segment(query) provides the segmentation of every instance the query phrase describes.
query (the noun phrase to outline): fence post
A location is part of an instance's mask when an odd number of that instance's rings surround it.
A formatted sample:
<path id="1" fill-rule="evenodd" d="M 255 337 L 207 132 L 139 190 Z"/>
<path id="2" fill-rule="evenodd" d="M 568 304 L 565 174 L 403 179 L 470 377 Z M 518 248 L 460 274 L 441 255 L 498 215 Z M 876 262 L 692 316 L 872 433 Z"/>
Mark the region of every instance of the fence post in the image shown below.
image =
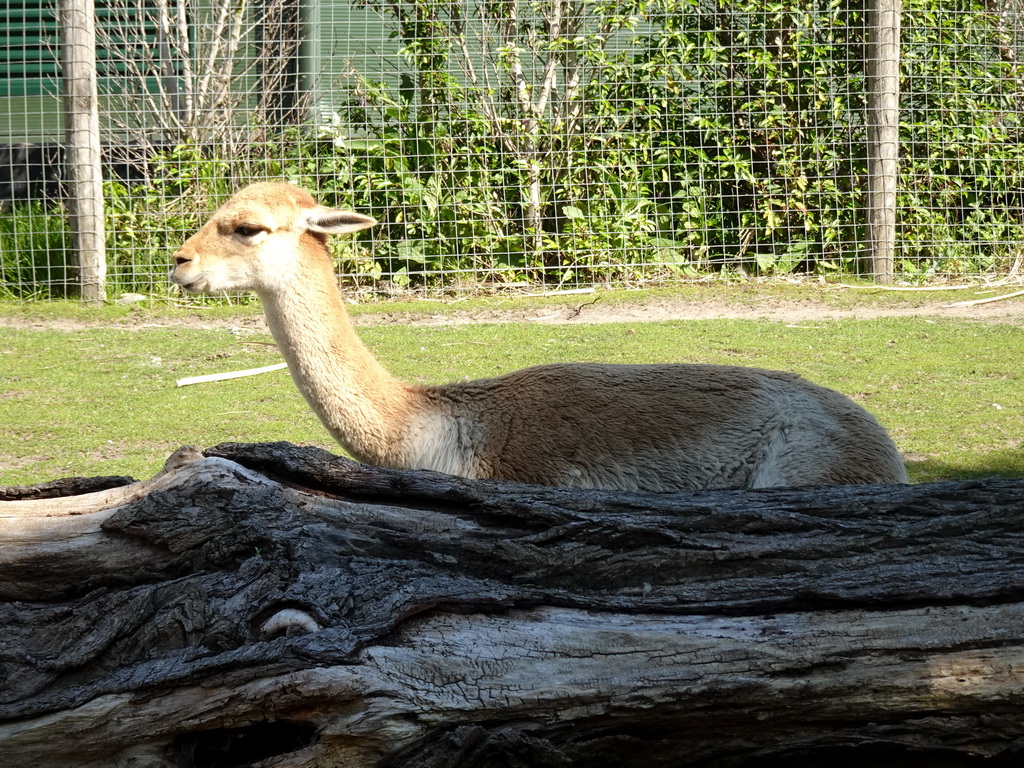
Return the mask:
<path id="1" fill-rule="evenodd" d="M 91 302 L 103 302 L 106 295 L 106 264 L 101 155 L 99 128 L 96 64 L 95 0 L 58 0 L 58 18 L 61 31 L 61 57 L 65 118 L 65 131 L 68 198 L 73 247 L 77 255 L 82 298 Z"/>
<path id="2" fill-rule="evenodd" d="M 898 174 L 899 128 L 900 13 L 902 0 L 873 0 L 868 16 L 869 34 L 867 65 L 869 99 L 868 108 L 868 197 L 867 204 L 868 236 L 874 279 L 880 283 L 891 283 L 894 275 L 896 228 L 896 198 Z"/>

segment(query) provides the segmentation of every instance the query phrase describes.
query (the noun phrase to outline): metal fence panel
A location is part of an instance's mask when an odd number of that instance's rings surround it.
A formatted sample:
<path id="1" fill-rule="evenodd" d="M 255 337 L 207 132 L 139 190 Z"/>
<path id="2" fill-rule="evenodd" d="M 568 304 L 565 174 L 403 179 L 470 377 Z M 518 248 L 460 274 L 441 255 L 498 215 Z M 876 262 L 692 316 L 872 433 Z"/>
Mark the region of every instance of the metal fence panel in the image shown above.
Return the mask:
<path id="1" fill-rule="evenodd" d="M 686 279 L 800 275 L 844 279 L 872 272 L 868 219 L 871 38 L 872 5 L 843 0 L 352 0 L 96 0 L 97 75 L 104 154 L 107 292 L 168 296 L 165 275 L 171 252 L 232 190 L 249 181 L 280 177 L 307 187 L 325 202 L 370 213 L 382 224 L 354 241 L 335 244 L 340 273 L 349 286 L 388 292 L 497 290 L 530 286 L 640 285 Z M 895 280 L 907 282 L 1020 277 L 1024 228 L 1024 170 L 1021 0 L 904 0 L 900 15 L 898 164 L 893 205 Z M 76 295 L 80 277 L 69 228 L 57 0 L 5 0 L 6 26 L 0 30 L 0 297 Z"/>

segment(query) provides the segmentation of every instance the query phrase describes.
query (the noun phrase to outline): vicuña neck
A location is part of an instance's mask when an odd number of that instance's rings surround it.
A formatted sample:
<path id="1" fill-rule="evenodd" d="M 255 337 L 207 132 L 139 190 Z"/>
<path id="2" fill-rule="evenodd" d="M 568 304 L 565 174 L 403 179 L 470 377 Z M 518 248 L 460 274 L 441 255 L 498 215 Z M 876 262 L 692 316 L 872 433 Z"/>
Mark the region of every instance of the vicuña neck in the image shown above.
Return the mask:
<path id="1" fill-rule="evenodd" d="M 368 463 L 394 465 L 402 449 L 402 435 L 413 406 L 411 389 L 391 376 L 366 348 L 353 330 L 331 271 L 297 283 L 285 292 L 260 293 L 271 332 L 286 361 L 296 385 L 332 435 L 355 458 Z"/>

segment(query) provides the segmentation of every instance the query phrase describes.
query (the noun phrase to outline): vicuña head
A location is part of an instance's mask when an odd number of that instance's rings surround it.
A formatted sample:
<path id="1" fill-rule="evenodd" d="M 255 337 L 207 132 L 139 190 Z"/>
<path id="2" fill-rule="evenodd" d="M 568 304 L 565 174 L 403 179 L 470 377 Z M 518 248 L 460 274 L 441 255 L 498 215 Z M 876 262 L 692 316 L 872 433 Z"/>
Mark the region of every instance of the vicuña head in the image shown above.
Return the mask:
<path id="1" fill-rule="evenodd" d="M 904 463 L 887 433 L 870 414 L 843 395 L 787 373 L 740 367 L 684 364 L 630 365 L 568 363 L 536 366 L 493 378 L 434 386 L 411 386 L 395 379 L 376 360 L 353 331 L 340 296 L 326 241 L 328 235 L 357 232 L 377 223 L 370 216 L 319 206 L 307 192 L 284 183 L 258 183 L 238 191 L 175 255 L 171 279 L 190 292 L 254 291 L 261 297 L 271 331 L 301 392 L 337 441 L 358 460 L 386 466 L 548 485 L 648 491 L 719 488 L 906 482 Z"/>

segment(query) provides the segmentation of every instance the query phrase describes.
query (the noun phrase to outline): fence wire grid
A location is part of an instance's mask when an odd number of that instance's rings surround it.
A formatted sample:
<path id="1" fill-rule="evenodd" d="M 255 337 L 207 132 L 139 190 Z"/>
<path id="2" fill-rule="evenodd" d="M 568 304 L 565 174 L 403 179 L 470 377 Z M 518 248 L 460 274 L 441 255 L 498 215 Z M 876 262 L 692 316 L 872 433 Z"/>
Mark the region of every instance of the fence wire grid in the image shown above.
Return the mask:
<path id="1" fill-rule="evenodd" d="M 253 180 L 284 179 L 305 187 L 323 203 L 369 213 L 380 226 L 333 245 L 344 284 L 371 291 L 480 291 L 542 285 L 569 288 L 744 276 L 871 277 L 871 235 L 868 224 L 871 19 L 880 0 L 301 0 L 94 0 L 97 99 L 102 150 L 105 294 L 172 295 L 165 278 L 171 253 L 233 190 Z M 904 0 L 899 14 L 898 131 L 893 278 L 904 283 L 1018 279 L 1024 269 L 1023 0 Z M 68 174 L 65 99 L 68 69 L 62 7 L 77 0 L 7 0 L 0 40 L 0 298 L 77 296 L 83 272 L 68 216 L 76 206 Z"/>

